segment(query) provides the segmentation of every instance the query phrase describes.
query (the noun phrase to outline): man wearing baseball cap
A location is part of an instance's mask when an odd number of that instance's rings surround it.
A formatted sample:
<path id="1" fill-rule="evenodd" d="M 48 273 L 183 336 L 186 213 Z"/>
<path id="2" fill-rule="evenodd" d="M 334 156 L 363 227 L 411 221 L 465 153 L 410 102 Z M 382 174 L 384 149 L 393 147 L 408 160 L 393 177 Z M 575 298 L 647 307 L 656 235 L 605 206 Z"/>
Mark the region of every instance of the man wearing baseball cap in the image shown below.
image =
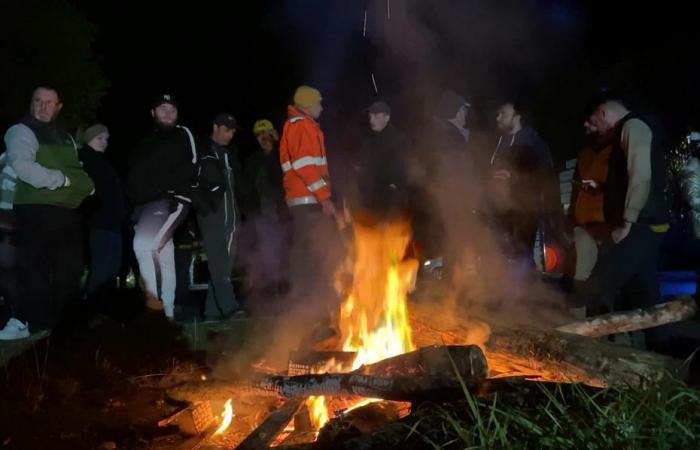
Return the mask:
<path id="1" fill-rule="evenodd" d="M 246 177 L 252 188 L 250 217 L 254 224 L 257 237 L 257 246 L 260 264 L 260 278 L 264 287 L 261 291 L 268 296 L 274 297 L 279 295 L 281 285 L 286 276 L 283 272 L 286 253 L 285 243 L 289 221 L 289 215 L 288 208 L 285 203 L 285 195 L 282 183 L 283 174 L 279 161 L 279 136 L 271 121 L 262 119 L 255 122 L 253 129 L 259 147 L 246 161 Z"/>
<path id="2" fill-rule="evenodd" d="M 174 319 L 174 305 L 176 286 L 176 271 L 174 253 L 173 235 L 178 226 L 184 221 L 190 208 L 192 186 L 197 160 L 197 153 L 194 139 L 189 129 L 178 124 L 179 106 L 171 94 L 163 94 L 156 98 L 152 105 L 151 114 L 154 120 L 154 130 L 143 139 L 135 149 L 130 159 L 130 167 L 126 182 L 127 195 L 135 207 L 134 216 L 136 222 L 133 246 L 146 292 L 147 307 L 156 310 L 162 310 L 168 319 Z"/>
<path id="3" fill-rule="evenodd" d="M 376 101 L 366 109 L 371 133 L 364 141 L 360 149 L 357 167 L 357 178 L 358 206 L 376 216 L 382 216 L 394 214 L 407 207 L 407 179 L 405 163 L 406 155 L 410 145 L 408 138 L 391 123 L 391 109 L 385 101 Z"/>
<path id="4" fill-rule="evenodd" d="M 221 320 L 244 315 L 237 300 L 231 280 L 236 254 L 238 233 L 240 226 L 239 202 L 235 199 L 241 195 L 242 181 L 242 172 L 236 150 L 230 144 L 239 125 L 231 113 L 223 112 L 215 116 L 210 137 L 206 144 L 201 146 L 202 152 L 199 162 L 198 188 L 194 200 L 194 205 L 207 256 L 210 279 L 205 308 L 205 320 Z"/>

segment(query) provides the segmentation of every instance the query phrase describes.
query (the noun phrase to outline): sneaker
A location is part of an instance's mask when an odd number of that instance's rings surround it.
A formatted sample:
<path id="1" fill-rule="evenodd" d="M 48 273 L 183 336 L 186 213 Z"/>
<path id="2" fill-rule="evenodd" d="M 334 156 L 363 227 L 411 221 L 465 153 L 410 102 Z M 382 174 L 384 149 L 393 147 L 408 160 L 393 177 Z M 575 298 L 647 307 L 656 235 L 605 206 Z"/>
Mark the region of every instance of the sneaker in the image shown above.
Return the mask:
<path id="1" fill-rule="evenodd" d="M 5 325 L 4 329 L 0 330 L 0 340 L 15 340 L 27 338 L 30 336 L 28 325 L 14 318 L 10 318 L 6 325 Z"/>

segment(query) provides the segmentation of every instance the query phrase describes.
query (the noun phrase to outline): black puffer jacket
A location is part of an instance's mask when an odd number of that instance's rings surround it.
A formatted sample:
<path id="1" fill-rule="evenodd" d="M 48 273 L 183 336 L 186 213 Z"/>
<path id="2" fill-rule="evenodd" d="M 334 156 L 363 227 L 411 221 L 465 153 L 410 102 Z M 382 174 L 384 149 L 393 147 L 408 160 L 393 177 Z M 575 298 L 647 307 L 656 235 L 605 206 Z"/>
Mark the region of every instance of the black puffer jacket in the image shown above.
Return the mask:
<path id="1" fill-rule="evenodd" d="M 191 189 L 196 170 L 197 154 L 195 144 L 188 129 L 178 126 L 169 128 L 158 127 L 149 135 L 141 141 L 132 154 L 130 160 L 130 167 L 126 182 L 126 189 L 129 200 L 136 206 L 157 200 L 177 196 L 190 199 Z"/>
<path id="2" fill-rule="evenodd" d="M 81 206 L 88 219 L 89 225 L 94 228 L 110 230 L 121 230 L 122 223 L 126 215 L 126 209 L 123 188 L 118 174 L 107 158 L 107 154 L 96 151 L 87 144 L 79 150 L 79 156 L 85 170 L 92 179 L 95 186 L 95 196 L 88 197 Z"/>

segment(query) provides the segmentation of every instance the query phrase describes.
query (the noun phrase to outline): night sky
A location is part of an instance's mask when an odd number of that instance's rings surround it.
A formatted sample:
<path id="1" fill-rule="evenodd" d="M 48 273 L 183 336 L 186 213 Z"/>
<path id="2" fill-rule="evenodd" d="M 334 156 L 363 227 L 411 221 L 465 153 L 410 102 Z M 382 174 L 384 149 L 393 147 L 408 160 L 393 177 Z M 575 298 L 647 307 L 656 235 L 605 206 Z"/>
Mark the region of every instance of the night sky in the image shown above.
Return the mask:
<path id="1" fill-rule="evenodd" d="M 170 92 L 180 100 L 182 122 L 205 134 L 212 116 L 221 109 L 233 112 L 244 126 L 237 139 L 242 147 L 251 145 L 248 130 L 256 118 L 267 117 L 280 126 L 294 88 L 301 83 L 315 84 L 324 92 L 326 111 L 322 121 L 329 134 L 330 147 L 353 147 L 365 124 L 360 109 L 376 97 L 370 75 L 374 72 L 380 95 L 393 103 L 395 121 L 414 134 L 432 107 L 430 102 L 443 88 L 450 87 L 468 96 L 474 106 L 471 127 L 486 131 L 493 127 L 494 110 L 499 100 L 509 95 L 531 100 L 534 122 L 560 160 L 576 153 L 585 106 L 600 87 L 629 89 L 644 107 L 661 115 L 674 135 L 693 120 L 699 95 L 695 83 L 699 65 L 694 59 L 698 34 L 690 12 L 679 1 L 643 6 L 638 2 L 588 2 L 541 0 L 491 2 L 480 0 L 409 1 L 377 0 L 196 1 L 177 6 L 163 0 L 140 2 L 75 0 L 75 4 L 98 29 L 94 49 L 111 84 L 96 117 L 111 126 L 114 144 L 125 149 L 150 127 L 149 103 L 157 93 Z M 394 15 L 388 19 L 387 4 Z"/>

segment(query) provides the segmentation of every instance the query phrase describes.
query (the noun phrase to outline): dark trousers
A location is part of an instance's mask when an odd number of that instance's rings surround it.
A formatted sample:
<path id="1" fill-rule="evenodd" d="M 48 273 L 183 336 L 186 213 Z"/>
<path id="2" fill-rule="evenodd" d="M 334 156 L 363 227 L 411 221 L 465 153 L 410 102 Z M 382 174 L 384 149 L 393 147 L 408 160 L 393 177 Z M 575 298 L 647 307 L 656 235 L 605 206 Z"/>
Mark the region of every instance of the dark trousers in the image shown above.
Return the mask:
<path id="1" fill-rule="evenodd" d="M 89 233 L 90 257 L 90 270 L 87 284 L 86 291 L 89 296 L 94 294 L 103 287 L 108 287 L 111 283 L 113 284 L 121 268 L 122 256 L 122 239 L 120 230 L 109 230 L 92 228 Z"/>
<path id="2" fill-rule="evenodd" d="M 2 237 L 0 240 L 0 294 L 4 299 L 9 309 L 9 317 L 17 317 L 17 313 L 19 306 L 19 291 L 16 255 L 17 252 L 15 244 L 10 238 L 9 233 L 1 232 Z"/>
<path id="3" fill-rule="evenodd" d="M 286 253 L 288 232 L 287 224 L 278 220 L 262 217 L 255 217 L 255 226 L 257 237 L 258 251 L 263 275 L 263 279 L 266 284 L 273 283 L 278 283 L 287 277 L 283 275 L 282 271 L 286 264 L 287 257 Z"/>
<path id="4" fill-rule="evenodd" d="M 210 283 L 205 306 L 205 317 L 211 319 L 224 318 L 239 309 L 240 305 L 237 301 L 232 282 L 232 276 L 236 255 L 238 233 L 233 221 L 229 219 L 228 225 L 224 212 L 224 208 L 220 207 L 219 211 L 211 213 L 205 216 L 198 214 L 197 218 L 204 244 L 210 276 Z"/>
<path id="5" fill-rule="evenodd" d="M 335 306 L 337 302 L 337 296 L 333 290 L 333 275 L 339 264 L 340 244 L 337 228 L 332 218 L 324 215 L 319 205 L 305 205 L 290 207 L 292 219 L 293 237 L 292 247 L 290 251 L 290 273 L 293 298 L 300 304 L 311 306 L 317 305 L 323 307 Z"/>
<path id="6" fill-rule="evenodd" d="M 67 303 L 78 299 L 80 295 L 80 278 L 83 267 L 82 232 L 81 218 L 75 210 L 56 206 L 40 205 L 14 205 L 17 222 L 18 267 L 21 296 L 16 318 L 28 323 L 32 332 L 53 328 L 59 321 L 63 310 Z"/>
<path id="7" fill-rule="evenodd" d="M 653 232 L 647 225 L 633 224 L 628 236 L 618 244 L 611 242 L 604 244 L 600 251 L 598 261 L 592 275 L 593 281 L 597 283 L 599 294 L 599 304 L 593 306 L 593 312 L 599 312 L 603 309 L 616 310 L 623 310 L 651 306 L 659 302 L 660 294 L 657 272 L 659 249 L 663 234 Z"/>

